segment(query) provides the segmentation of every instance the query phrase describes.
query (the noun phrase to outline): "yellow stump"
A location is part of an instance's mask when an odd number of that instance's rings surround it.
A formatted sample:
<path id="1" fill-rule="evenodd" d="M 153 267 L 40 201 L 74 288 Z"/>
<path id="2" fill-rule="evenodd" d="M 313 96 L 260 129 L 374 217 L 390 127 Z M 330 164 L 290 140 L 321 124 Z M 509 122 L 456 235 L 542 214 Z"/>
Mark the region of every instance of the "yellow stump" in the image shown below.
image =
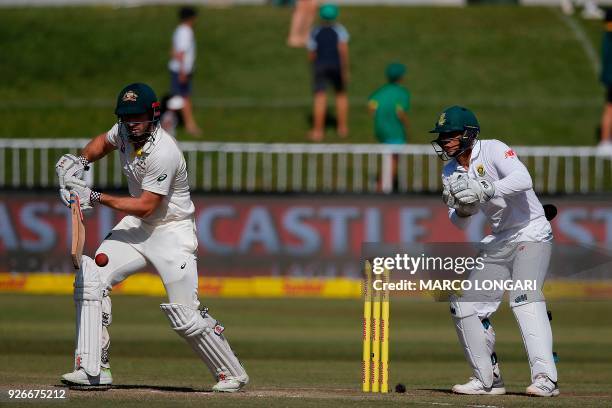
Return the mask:
<path id="1" fill-rule="evenodd" d="M 373 285 L 374 279 L 379 279 L 384 283 L 388 283 L 390 279 L 390 271 L 385 269 L 382 276 L 374 276 L 370 262 L 366 261 L 364 270 L 365 274 L 363 293 L 364 297 L 363 326 L 362 338 L 363 342 L 362 371 L 362 391 L 388 393 L 388 386 L 389 370 L 388 366 L 389 358 L 389 289 L 381 290 L 374 290 Z M 388 289 L 388 284 L 383 286 Z"/>
<path id="2" fill-rule="evenodd" d="M 381 308 L 381 291 L 374 291 L 373 296 L 372 326 L 371 330 L 372 346 L 372 350 L 371 354 L 372 358 L 371 373 L 371 392 L 379 392 L 380 388 L 380 330 Z"/>
<path id="3" fill-rule="evenodd" d="M 386 286 L 387 289 L 382 292 L 382 314 L 380 324 L 380 340 L 381 344 L 380 369 L 380 393 L 388 393 L 388 379 L 389 369 L 388 365 L 389 359 L 389 293 L 388 286 Z M 388 283 L 390 278 L 389 272 L 386 268 L 383 274 L 383 282 Z"/>
<path id="4" fill-rule="evenodd" d="M 362 336 L 363 340 L 362 374 L 362 392 L 370 392 L 370 372 L 371 350 L 370 346 L 371 342 L 371 330 L 372 308 L 372 272 L 370 263 L 366 260 L 365 267 L 365 276 L 363 288 L 364 303 Z"/>

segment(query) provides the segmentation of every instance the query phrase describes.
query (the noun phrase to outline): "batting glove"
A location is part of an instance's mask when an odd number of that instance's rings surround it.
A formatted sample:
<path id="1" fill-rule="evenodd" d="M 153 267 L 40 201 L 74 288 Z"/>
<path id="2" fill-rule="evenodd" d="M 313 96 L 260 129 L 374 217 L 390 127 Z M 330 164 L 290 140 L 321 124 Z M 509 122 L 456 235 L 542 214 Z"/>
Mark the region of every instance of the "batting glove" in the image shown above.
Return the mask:
<path id="1" fill-rule="evenodd" d="M 82 180 L 84 176 L 84 172 L 90 168 L 88 166 L 89 162 L 85 157 L 81 156 L 78 157 L 71 154 L 64 154 L 59 160 L 56 165 L 55 168 L 59 181 L 60 189 L 65 189 L 66 187 L 66 178 L 71 177 L 75 177 Z M 61 190 L 60 191 L 60 195 L 62 196 Z"/>
<path id="2" fill-rule="evenodd" d="M 91 210 L 96 202 L 99 202 L 101 194 L 98 192 L 91 190 L 84 181 L 79 179 L 75 177 L 66 178 L 66 186 L 69 192 L 74 192 L 78 194 L 80 201 L 80 206 L 83 211 Z"/>
<path id="3" fill-rule="evenodd" d="M 60 198 L 62 202 L 65 206 L 70 207 L 70 193 L 68 189 L 64 188 L 60 188 L 59 190 Z"/>
<path id="4" fill-rule="evenodd" d="M 451 193 L 459 203 L 464 204 L 483 203 L 489 201 L 495 195 L 495 189 L 494 185 L 485 179 L 480 178 L 479 180 L 472 179 L 466 176 L 464 176 L 451 183 L 450 187 Z"/>

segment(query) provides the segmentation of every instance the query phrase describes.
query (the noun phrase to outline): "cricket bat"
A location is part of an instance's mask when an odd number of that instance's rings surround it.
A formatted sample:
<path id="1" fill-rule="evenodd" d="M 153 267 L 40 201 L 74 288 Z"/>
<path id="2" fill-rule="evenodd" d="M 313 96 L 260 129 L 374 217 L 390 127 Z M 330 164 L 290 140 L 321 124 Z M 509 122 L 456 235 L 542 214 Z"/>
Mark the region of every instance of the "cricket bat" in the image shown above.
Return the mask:
<path id="1" fill-rule="evenodd" d="M 83 250 L 85 241 L 85 227 L 83 221 L 83 215 L 80 206 L 79 196 L 74 192 L 70 192 L 70 202 L 72 231 L 71 250 L 71 256 L 73 265 L 75 269 L 80 269 L 81 265 L 81 258 L 83 254 Z"/>

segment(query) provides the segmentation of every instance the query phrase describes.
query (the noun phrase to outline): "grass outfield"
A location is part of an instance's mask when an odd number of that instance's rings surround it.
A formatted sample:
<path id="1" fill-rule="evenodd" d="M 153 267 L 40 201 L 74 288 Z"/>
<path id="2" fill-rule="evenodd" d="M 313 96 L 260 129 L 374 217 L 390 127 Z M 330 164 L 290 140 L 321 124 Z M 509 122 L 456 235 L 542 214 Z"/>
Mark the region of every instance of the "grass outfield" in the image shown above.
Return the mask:
<path id="1" fill-rule="evenodd" d="M 598 56 L 602 23 L 566 18 L 555 8 L 500 6 L 471 6 L 466 8 L 376 7 L 342 7 L 340 20 L 351 34 L 352 81 L 350 85 L 351 107 L 349 142 L 372 142 L 371 121 L 365 110 L 365 98 L 383 82 L 383 69 L 390 60 L 404 61 L 409 67 L 407 83 L 413 94 L 412 129 L 411 142 L 427 142 L 431 137 L 426 133 L 443 107 L 457 102 L 472 107 L 480 117 L 484 138 L 500 137 L 514 144 L 593 144 L 603 100 L 603 90 L 585 50 L 590 47 Z M 150 82 L 161 94 L 168 86 L 166 67 L 171 33 L 176 21 L 176 7 L 113 8 L 109 7 L 0 9 L 0 46 L 4 63 L 0 64 L 0 137 L 86 137 L 107 130 L 115 119 L 111 113 L 115 95 L 124 84 L 136 80 Z M 304 50 L 285 47 L 291 8 L 246 7 L 202 8 L 197 30 L 199 59 L 195 81 L 196 113 L 207 140 L 279 142 L 305 142 L 310 101 L 310 78 Z M 326 142 L 341 142 L 331 133 Z"/>
<path id="2" fill-rule="evenodd" d="M 185 405 L 270 407 L 285 406 L 310 407 L 420 405 L 428 405 L 530 407 L 596 407 L 610 402 L 612 391 L 612 328 L 602 313 L 610 308 L 610 302 L 559 302 L 549 305 L 554 314 L 553 327 L 556 348 L 561 360 L 559 365 L 561 396 L 555 399 L 534 399 L 522 395 L 529 379 L 528 365 L 518 329 L 506 304 L 493 320 L 497 333 L 497 350 L 509 395 L 501 397 L 468 397 L 449 394 L 448 389 L 456 382 L 466 380 L 470 373 L 457 342 L 446 304 L 400 301 L 393 301 L 391 308 L 391 386 L 400 381 L 407 385 L 407 394 L 365 395 L 360 393 L 361 323 L 361 302 L 325 300 L 245 300 L 211 299 L 207 302 L 213 314 L 225 323 L 227 336 L 245 364 L 252 380 L 246 391 L 233 395 L 210 394 L 211 379 L 204 366 L 178 336 L 172 332 L 158 306 L 162 298 L 114 296 L 111 360 L 116 388 L 103 392 L 66 391 L 73 404 L 87 406 L 102 403 L 120 402 L 122 406 L 154 406 Z M 59 375 L 71 369 L 74 325 L 72 297 L 12 295 L 3 294 L 0 298 L 0 309 L 4 311 L 0 323 L 0 389 L 17 388 L 51 388 L 59 383 Z M 2 391 L 0 401 L 5 401 L 7 391 Z"/>

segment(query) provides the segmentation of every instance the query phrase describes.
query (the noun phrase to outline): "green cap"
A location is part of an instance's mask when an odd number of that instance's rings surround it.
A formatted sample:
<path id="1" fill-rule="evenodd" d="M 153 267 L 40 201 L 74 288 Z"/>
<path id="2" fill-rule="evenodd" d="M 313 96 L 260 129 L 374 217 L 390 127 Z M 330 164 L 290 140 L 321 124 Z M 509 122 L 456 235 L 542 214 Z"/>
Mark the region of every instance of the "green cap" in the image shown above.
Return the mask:
<path id="1" fill-rule="evenodd" d="M 390 82 L 394 82 L 398 80 L 404 76 L 406 72 L 406 66 L 400 63 L 390 63 L 386 68 L 386 69 L 385 73 L 387 78 Z"/>
<path id="2" fill-rule="evenodd" d="M 118 116 L 145 113 L 152 111 L 159 107 L 159 104 L 155 93 L 151 87 L 143 83 L 133 83 L 122 89 L 117 98 L 115 113 Z"/>
<path id="3" fill-rule="evenodd" d="M 325 20 L 329 21 L 334 20 L 338 17 L 339 11 L 338 7 L 334 4 L 330 4 L 328 3 L 322 5 L 319 10 L 320 17 L 324 20 Z"/>
<path id="4" fill-rule="evenodd" d="M 455 105 L 444 110 L 440 115 L 435 125 L 434 129 L 430 130 L 429 133 L 446 133 L 466 130 L 466 128 L 475 128 L 479 131 L 480 127 L 477 119 L 473 112 L 468 109 L 467 108 Z"/>

